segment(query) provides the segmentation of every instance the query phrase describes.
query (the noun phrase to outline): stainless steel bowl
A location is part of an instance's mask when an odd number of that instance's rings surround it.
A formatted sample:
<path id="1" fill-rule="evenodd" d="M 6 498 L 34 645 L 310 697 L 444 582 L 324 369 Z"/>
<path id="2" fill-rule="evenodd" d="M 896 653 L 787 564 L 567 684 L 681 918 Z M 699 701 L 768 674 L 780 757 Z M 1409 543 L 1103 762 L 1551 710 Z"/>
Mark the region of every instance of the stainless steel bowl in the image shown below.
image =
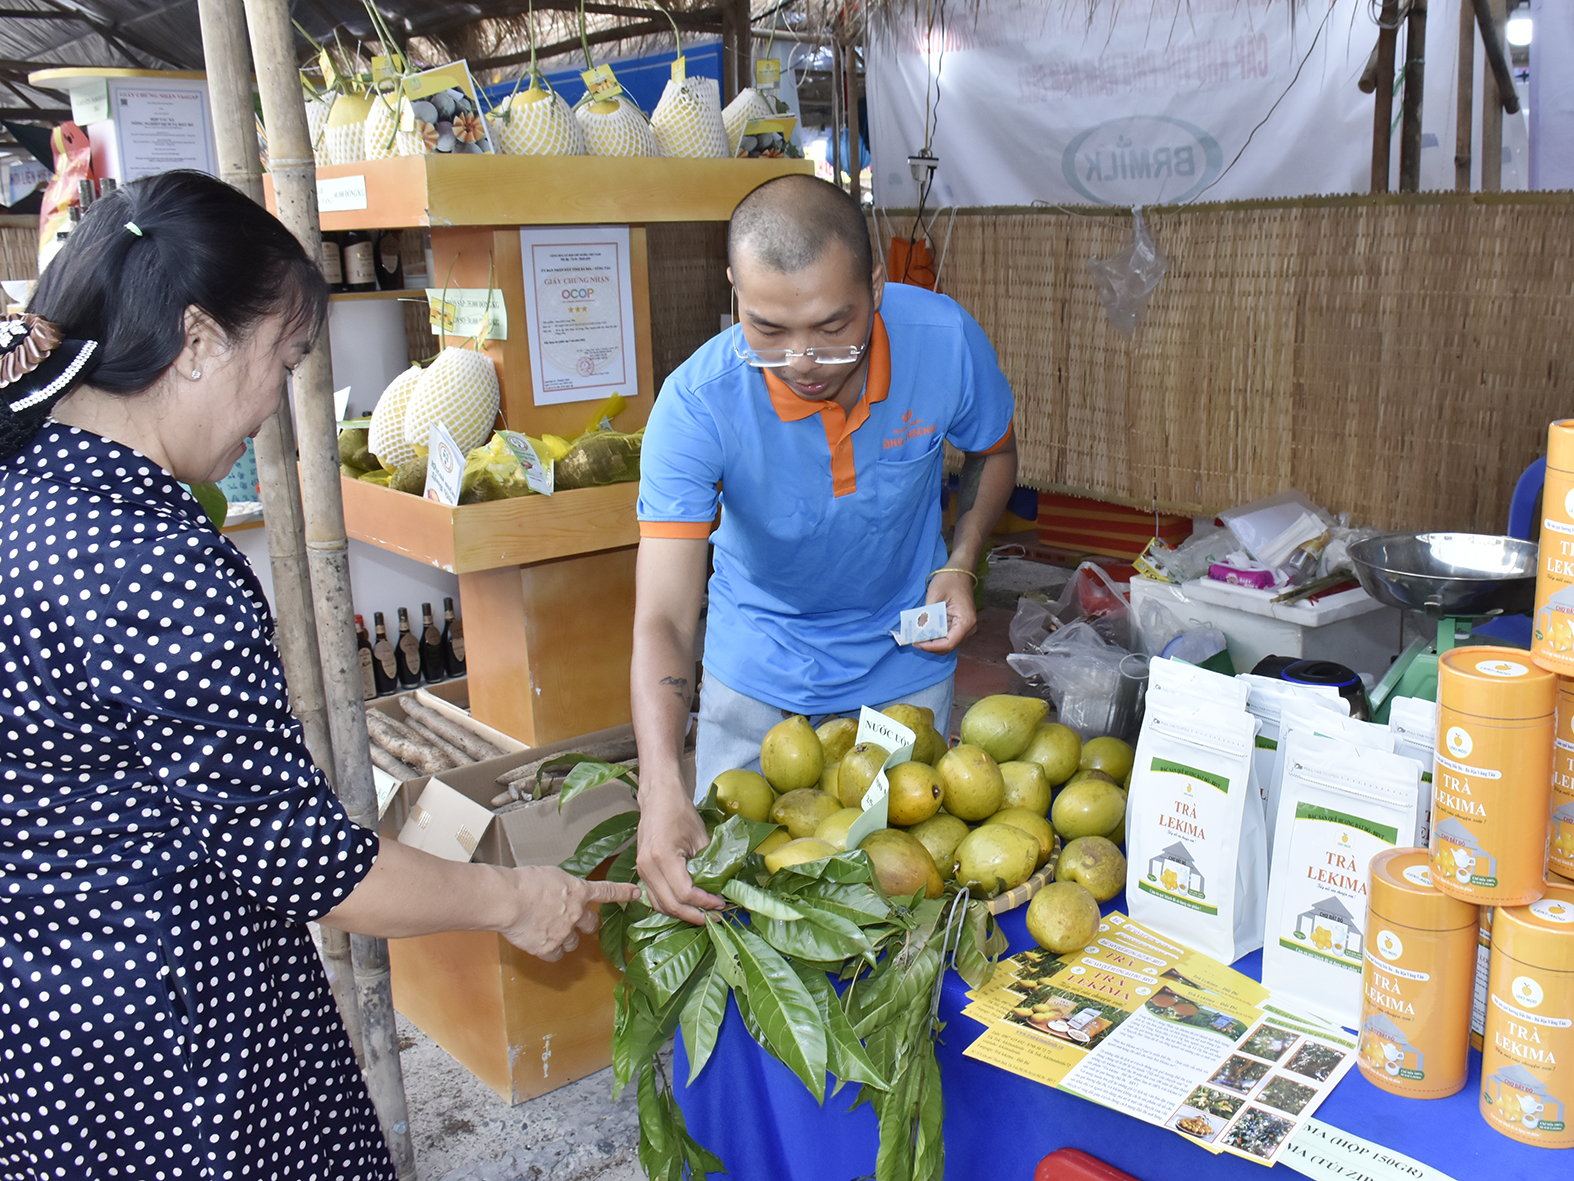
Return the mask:
<path id="1" fill-rule="evenodd" d="M 1538 557 L 1538 544 L 1505 536 L 1451 533 L 1393 534 L 1363 540 L 1350 547 L 1349 554 L 1361 585 L 1371 596 L 1388 605 L 1439 617 L 1452 616 L 1473 618 L 1498 614 L 1526 614 L 1533 609 Z"/>

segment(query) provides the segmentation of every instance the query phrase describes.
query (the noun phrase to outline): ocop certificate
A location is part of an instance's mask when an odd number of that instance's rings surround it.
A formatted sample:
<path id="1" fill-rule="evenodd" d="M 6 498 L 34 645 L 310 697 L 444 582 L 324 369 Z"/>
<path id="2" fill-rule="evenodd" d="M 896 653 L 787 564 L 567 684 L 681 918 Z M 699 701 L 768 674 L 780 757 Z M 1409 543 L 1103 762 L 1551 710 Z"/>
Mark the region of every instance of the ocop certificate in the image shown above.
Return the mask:
<path id="1" fill-rule="evenodd" d="M 617 391 L 632 399 L 638 392 L 630 260 L 630 238 L 628 226 L 521 228 L 529 343 L 535 404 L 544 405 L 604 399 Z"/>

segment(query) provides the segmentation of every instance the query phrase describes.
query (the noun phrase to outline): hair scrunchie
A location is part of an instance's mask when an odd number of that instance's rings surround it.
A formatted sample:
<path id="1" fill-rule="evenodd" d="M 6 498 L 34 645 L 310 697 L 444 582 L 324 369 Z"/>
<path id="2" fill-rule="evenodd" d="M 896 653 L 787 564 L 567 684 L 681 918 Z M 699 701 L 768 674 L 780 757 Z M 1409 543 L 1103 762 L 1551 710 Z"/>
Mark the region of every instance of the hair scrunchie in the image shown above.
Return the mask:
<path id="1" fill-rule="evenodd" d="M 65 339 L 60 328 L 39 316 L 26 313 L 0 321 L 0 458 L 9 458 L 24 448 L 47 419 L 54 405 L 86 378 L 97 360 L 99 349 L 96 341 Z"/>

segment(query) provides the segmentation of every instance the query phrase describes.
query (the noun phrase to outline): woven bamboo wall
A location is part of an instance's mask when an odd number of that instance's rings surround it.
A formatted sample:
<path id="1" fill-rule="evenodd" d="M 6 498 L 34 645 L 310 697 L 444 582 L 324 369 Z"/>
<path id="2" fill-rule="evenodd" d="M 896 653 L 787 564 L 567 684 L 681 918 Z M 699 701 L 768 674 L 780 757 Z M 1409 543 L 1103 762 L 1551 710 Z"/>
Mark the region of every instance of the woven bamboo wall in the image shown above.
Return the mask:
<path id="1" fill-rule="evenodd" d="M 38 229 L 36 217 L 27 217 L 25 224 L 0 224 L 0 279 L 13 280 L 32 279 L 37 277 Z M 6 222 L 22 219 L 6 217 Z"/>
<path id="2" fill-rule="evenodd" d="M 1487 198 L 1333 199 L 1151 212 L 1148 224 L 1171 266 L 1151 299 L 1148 320 L 1129 338 L 1112 331 L 1087 271 L 1089 257 L 1112 255 L 1130 238 L 1130 217 L 1050 210 L 986 211 L 957 217 L 941 285 L 973 313 L 994 342 L 1017 396 L 1022 481 L 1043 488 L 1186 512 L 1212 511 L 1294 486 L 1327 506 L 1379 527 L 1502 531 L 1518 473 L 1544 449 L 1547 422 L 1574 414 L 1574 201 L 1569 193 Z"/>
<path id="3" fill-rule="evenodd" d="M 668 375 L 703 343 L 718 332 L 721 316 L 729 313 L 730 288 L 725 275 L 726 223 L 697 222 L 689 223 L 653 223 L 646 226 L 652 330 L 654 385 L 658 392 Z"/>

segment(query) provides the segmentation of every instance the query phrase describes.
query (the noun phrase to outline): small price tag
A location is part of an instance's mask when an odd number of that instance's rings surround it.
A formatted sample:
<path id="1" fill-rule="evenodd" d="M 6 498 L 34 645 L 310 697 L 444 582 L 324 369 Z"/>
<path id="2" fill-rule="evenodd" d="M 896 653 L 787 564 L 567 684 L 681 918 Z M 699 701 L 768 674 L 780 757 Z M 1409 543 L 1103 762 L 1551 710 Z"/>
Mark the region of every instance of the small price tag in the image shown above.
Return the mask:
<path id="1" fill-rule="evenodd" d="M 511 431 L 500 431 L 499 433 L 520 464 L 524 472 L 527 484 L 538 493 L 549 496 L 553 495 L 555 484 L 555 463 L 552 459 L 541 457 L 527 436 Z"/>
<path id="2" fill-rule="evenodd" d="M 671 64 L 671 80 L 681 84 L 686 78 L 686 61 L 683 55 L 679 54 Z"/>
<path id="3" fill-rule="evenodd" d="M 446 505 L 455 506 L 459 503 L 464 465 L 464 456 L 446 427 L 441 421 L 434 421 L 429 429 L 427 478 L 424 493 L 425 498 Z"/>
<path id="4" fill-rule="evenodd" d="M 762 87 L 770 87 L 779 85 L 781 76 L 781 63 L 779 59 L 773 57 L 760 59 L 755 62 L 756 85 Z"/>
<path id="5" fill-rule="evenodd" d="M 372 58 L 371 63 L 372 83 L 375 88 L 379 88 L 384 83 L 396 83 L 398 79 L 398 71 L 394 59 L 386 55 L 377 55 Z"/>
<path id="6" fill-rule="evenodd" d="M 319 51 L 318 60 L 323 76 L 325 89 L 336 89 L 340 80 L 338 73 L 326 49 Z"/>
<path id="7" fill-rule="evenodd" d="M 598 101 L 610 100 L 622 94 L 622 89 L 610 65 L 605 63 L 590 70 L 582 71 L 581 77 L 593 98 Z"/>

